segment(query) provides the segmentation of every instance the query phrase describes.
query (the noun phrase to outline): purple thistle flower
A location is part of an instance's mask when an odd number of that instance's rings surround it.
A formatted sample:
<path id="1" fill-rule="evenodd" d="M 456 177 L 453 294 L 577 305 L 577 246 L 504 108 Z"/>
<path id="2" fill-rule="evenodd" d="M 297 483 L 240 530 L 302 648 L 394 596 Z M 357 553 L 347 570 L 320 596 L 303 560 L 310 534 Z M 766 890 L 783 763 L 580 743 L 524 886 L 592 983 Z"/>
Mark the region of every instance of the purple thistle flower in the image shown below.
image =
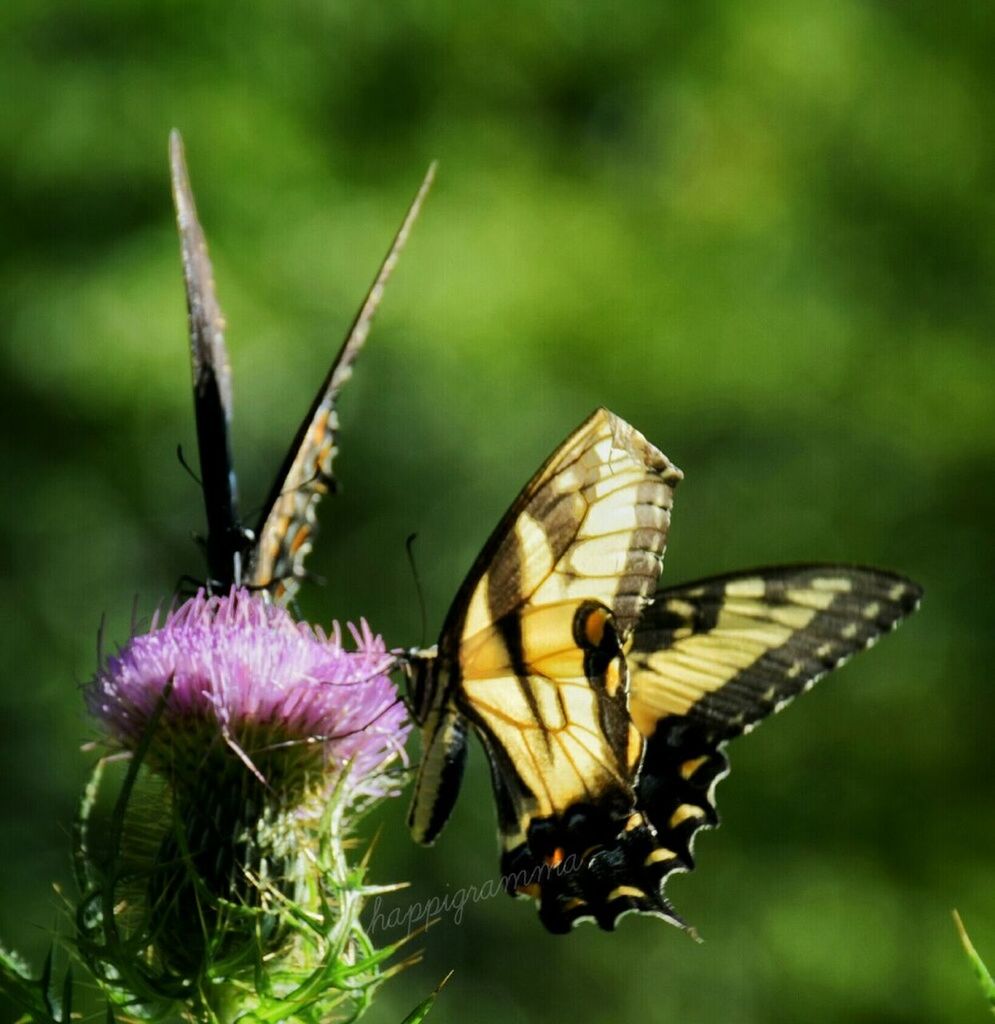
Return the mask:
<path id="1" fill-rule="evenodd" d="M 161 718 L 146 754 L 149 767 L 159 771 L 173 770 L 184 733 L 202 740 L 212 728 L 261 781 L 268 782 L 266 768 L 277 751 L 306 751 L 310 762 L 317 754 L 323 773 L 348 771 L 347 783 L 353 796 L 382 796 L 390 786 L 379 770 L 403 754 L 409 727 L 406 712 L 388 675 L 394 660 L 363 619 L 359 627 L 348 625 L 357 649 L 346 651 L 337 622 L 329 637 L 320 629 L 294 621 L 288 612 L 243 589 L 233 588 L 228 596 L 208 596 L 202 591 L 168 614 L 161 626 L 157 614 L 148 633 L 134 636 L 117 655 L 111 656 L 86 691 L 89 710 L 104 722 L 115 742 L 132 751 L 142 742 L 154 714 L 162 704 Z"/>
<path id="2" fill-rule="evenodd" d="M 147 988 L 167 1000 L 186 995 L 189 979 L 213 978 L 202 998 L 248 1006 L 273 995 L 278 975 L 289 992 L 314 971 L 318 977 L 341 958 L 354 961 L 369 944 L 357 920 L 365 890 L 344 853 L 356 810 L 398 790 L 391 764 L 403 760 L 408 716 L 388 675 L 395 660 L 365 622 L 350 628 L 356 649 L 346 650 L 337 624 L 329 636 L 245 589 L 233 588 L 226 597 L 199 593 L 108 658 L 86 690 L 87 706 L 103 722 L 112 744 L 135 755 L 129 770 L 145 795 L 132 801 L 129 782 L 120 787 L 128 809 L 118 816 L 87 818 L 78 853 L 88 879 L 79 942 L 95 972 L 110 986 L 134 992 Z M 248 987 L 264 959 L 268 966 L 268 995 Z"/>

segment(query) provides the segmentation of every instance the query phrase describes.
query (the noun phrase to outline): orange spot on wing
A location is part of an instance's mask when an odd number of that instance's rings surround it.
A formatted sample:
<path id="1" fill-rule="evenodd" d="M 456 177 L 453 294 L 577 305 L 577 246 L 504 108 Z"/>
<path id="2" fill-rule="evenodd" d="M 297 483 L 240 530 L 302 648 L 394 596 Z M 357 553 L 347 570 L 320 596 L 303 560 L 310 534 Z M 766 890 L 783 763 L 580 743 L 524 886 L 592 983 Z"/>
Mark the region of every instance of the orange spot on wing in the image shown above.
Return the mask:
<path id="1" fill-rule="evenodd" d="M 591 609 L 584 622 L 584 630 L 585 636 L 591 646 L 596 648 L 600 646 L 603 640 L 605 628 L 609 617 L 607 610 L 601 608 Z"/>

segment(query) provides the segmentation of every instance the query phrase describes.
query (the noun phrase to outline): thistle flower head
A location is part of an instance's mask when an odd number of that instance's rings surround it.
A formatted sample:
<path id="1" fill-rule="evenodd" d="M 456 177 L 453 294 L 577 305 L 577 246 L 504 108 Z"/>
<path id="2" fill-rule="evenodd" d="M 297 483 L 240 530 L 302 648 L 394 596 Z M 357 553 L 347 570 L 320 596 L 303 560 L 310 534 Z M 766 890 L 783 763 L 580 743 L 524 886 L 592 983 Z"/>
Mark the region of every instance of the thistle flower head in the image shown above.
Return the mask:
<path id="1" fill-rule="evenodd" d="M 110 657 L 88 689 L 87 702 L 92 713 L 104 722 L 112 738 L 125 749 L 134 750 L 145 737 L 155 714 L 161 715 L 146 754 L 150 768 L 173 773 L 192 740 L 201 754 L 211 732 L 267 785 L 265 765 L 273 763 L 276 752 L 308 752 L 298 761 L 329 774 L 346 769 L 352 791 L 377 796 L 387 784 L 377 770 L 402 754 L 407 733 L 406 713 L 387 674 L 394 661 L 364 620 L 359 627 L 349 626 L 357 649 L 346 651 L 337 622 L 329 636 L 244 589 L 233 589 L 228 596 L 208 596 L 202 591 L 169 614 L 161 625 L 155 619 L 149 633 L 134 636 L 117 655 Z"/>

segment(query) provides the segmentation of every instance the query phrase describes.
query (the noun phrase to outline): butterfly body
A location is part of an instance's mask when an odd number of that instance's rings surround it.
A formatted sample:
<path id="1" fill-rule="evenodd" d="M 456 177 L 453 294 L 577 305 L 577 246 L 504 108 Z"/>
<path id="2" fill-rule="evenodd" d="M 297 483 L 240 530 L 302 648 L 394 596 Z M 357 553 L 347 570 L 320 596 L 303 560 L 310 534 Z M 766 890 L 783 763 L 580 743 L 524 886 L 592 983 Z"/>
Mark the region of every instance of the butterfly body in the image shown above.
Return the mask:
<path id="1" fill-rule="evenodd" d="M 422 732 L 423 755 L 408 822 L 417 842 L 433 843 L 452 811 L 464 769 L 470 732 L 476 733 L 488 758 L 497 809 L 503 886 L 513 895 L 533 897 L 546 928 L 563 933 L 585 919 L 611 930 L 626 912 L 651 914 L 687 928 L 662 894 L 668 875 L 693 868 L 694 835 L 718 823 L 713 791 L 730 767 L 723 747 L 893 626 L 916 606 L 921 590 L 905 578 L 871 568 L 817 565 L 753 570 L 657 591 L 675 487 L 683 475 L 634 428 L 600 408 L 569 436 L 525 487 L 485 545 L 452 605 L 435 648 L 412 652 L 407 661 L 411 713 Z"/>

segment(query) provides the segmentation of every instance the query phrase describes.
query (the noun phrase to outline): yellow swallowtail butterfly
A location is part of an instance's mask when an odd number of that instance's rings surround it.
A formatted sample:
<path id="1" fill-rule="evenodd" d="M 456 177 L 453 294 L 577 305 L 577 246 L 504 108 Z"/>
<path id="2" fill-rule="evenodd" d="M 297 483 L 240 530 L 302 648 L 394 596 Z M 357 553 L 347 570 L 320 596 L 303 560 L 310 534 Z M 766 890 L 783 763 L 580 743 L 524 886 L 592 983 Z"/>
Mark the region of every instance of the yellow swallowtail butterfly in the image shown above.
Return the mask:
<path id="1" fill-rule="evenodd" d="M 407 656 L 410 710 L 422 733 L 423 753 L 409 818 L 412 835 L 420 843 L 433 843 L 453 808 L 464 768 L 468 731 L 474 730 L 488 755 L 498 814 L 503 882 L 511 894 L 535 897 L 541 920 L 552 932 L 563 932 L 587 918 L 610 930 L 626 911 L 652 914 L 685 926 L 661 892 L 667 875 L 693 867 L 691 841 L 698 829 L 717 824 L 713 788 L 729 767 L 721 748 L 893 626 L 916 607 L 921 589 L 908 579 L 875 569 L 814 565 L 753 570 L 656 592 L 680 470 L 628 423 L 600 408 L 567 438 L 527 484 L 488 540 L 449 609 L 437 646 Z"/>

